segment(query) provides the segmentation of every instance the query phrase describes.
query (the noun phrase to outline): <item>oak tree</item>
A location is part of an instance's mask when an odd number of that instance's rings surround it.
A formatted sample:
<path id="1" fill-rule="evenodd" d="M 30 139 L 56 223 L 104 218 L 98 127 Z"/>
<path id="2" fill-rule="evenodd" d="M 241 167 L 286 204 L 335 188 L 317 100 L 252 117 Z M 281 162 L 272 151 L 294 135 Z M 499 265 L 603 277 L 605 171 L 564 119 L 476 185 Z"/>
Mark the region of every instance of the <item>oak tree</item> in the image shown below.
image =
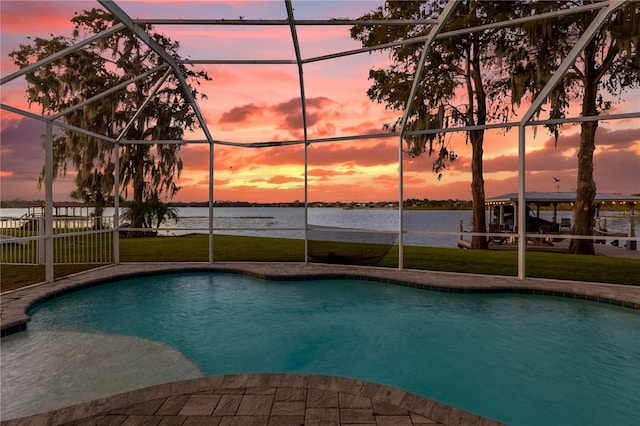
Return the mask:
<path id="1" fill-rule="evenodd" d="M 496 65 L 495 39 L 504 29 L 485 29 L 435 40 L 429 47 L 425 67 L 406 127 L 408 132 L 432 129 L 440 129 L 458 126 L 481 126 L 492 120 L 505 120 L 512 112 L 509 102 L 505 102 L 507 78 Z M 385 104 L 388 109 L 404 111 L 424 44 L 416 42 L 387 48 L 393 63 L 385 68 L 370 70 L 369 79 L 374 82 L 367 93 L 370 99 Z M 518 9 L 517 3 L 497 2 L 460 1 L 442 32 L 475 27 L 497 21 L 514 15 Z M 483 172 L 483 150 L 485 130 L 478 129 L 466 131 L 466 140 L 472 147 L 472 173 L 471 192 L 473 203 L 473 233 L 486 233 L 484 177 Z M 351 30 L 351 37 L 368 47 L 427 35 L 430 28 L 427 24 L 414 23 L 406 25 L 355 25 Z M 417 20 L 436 19 L 447 2 L 440 0 L 422 1 L 387 1 L 377 9 L 359 18 L 365 20 L 396 19 L 412 19 Z M 422 135 L 405 135 L 408 156 L 435 155 L 433 170 L 439 177 L 457 157 L 443 133 Z M 487 239 L 481 235 L 472 238 L 472 248 L 481 249 L 487 248 Z M 399 120 L 389 128 L 396 130 Z"/>
<path id="2" fill-rule="evenodd" d="M 580 115 L 584 117 L 594 117 L 611 108 L 613 102 L 622 98 L 623 92 L 640 86 L 640 57 L 637 52 L 640 41 L 640 2 L 629 2 L 613 12 L 581 53 L 573 65 L 553 90 L 548 98 L 549 118 L 565 118 L 570 107 L 576 103 L 580 104 Z M 592 22 L 598 11 L 596 10 L 549 19 L 535 21 L 523 26 L 521 43 L 517 50 L 525 53 L 525 57 L 509 65 L 513 86 L 514 100 L 519 100 L 527 91 L 535 94 L 547 83 L 563 59 Z M 586 236 L 593 235 L 593 221 L 596 211 L 595 199 L 597 187 L 594 177 L 594 159 L 598 121 L 582 121 L 580 125 L 580 145 L 577 157 L 577 181 L 572 234 Z M 521 5 L 531 13 L 542 13 L 594 2 L 560 1 L 535 1 Z M 592 239 L 572 239 L 568 252 L 575 254 L 595 254 Z M 558 141 L 559 125 L 549 125 L 550 129 Z"/>
<path id="3" fill-rule="evenodd" d="M 146 73 L 164 63 L 163 59 L 127 28 L 106 36 L 93 43 L 57 59 L 26 74 L 28 102 L 40 104 L 43 115 L 60 113 L 109 89 Z M 181 140 L 186 130 L 195 129 L 197 118 L 174 73 L 170 75 L 136 118 L 135 114 L 161 78 L 155 72 L 133 81 L 123 89 L 88 103 L 81 108 L 69 110 L 62 118 L 65 123 L 116 139 L 122 133 L 129 121 L 135 118 L 122 138 L 133 140 Z M 182 171 L 182 162 L 179 156 L 180 144 L 127 144 L 120 149 L 120 178 L 125 196 L 130 189 L 134 201 L 141 202 L 159 193 L 171 198 L 179 189 L 174 179 Z M 91 179 L 98 173 L 108 173 L 115 162 L 115 146 L 111 142 L 66 128 L 63 136 L 54 138 L 54 163 L 56 175 L 66 173 L 69 165 L 77 170 L 77 183 L 80 193 L 92 186 Z M 119 22 L 111 14 L 100 9 L 93 9 L 76 15 L 71 19 L 74 29 L 71 37 L 53 35 L 49 38 L 35 38 L 9 54 L 15 64 L 22 68 L 76 44 L 79 40 L 107 29 Z M 181 64 L 180 71 L 190 85 L 189 89 L 194 98 L 203 98 L 196 88 L 204 80 L 211 80 L 204 71 L 197 72 Z M 145 29 L 154 41 L 161 45 L 171 56 L 178 58 L 179 43 L 153 31 L 151 26 L 145 25 Z M 141 222 L 132 224 L 139 227 Z"/>

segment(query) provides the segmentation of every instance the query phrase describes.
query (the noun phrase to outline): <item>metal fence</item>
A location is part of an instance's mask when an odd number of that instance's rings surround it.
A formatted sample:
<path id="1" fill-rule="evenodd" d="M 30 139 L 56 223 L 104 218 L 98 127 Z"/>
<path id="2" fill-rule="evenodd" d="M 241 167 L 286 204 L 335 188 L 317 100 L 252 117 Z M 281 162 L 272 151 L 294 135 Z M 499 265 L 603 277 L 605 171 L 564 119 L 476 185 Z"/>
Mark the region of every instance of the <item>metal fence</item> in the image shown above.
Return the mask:
<path id="1" fill-rule="evenodd" d="M 53 221 L 53 264 L 104 264 L 113 262 L 113 217 L 56 217 Z M 0 263 L 5 264 L 34 265 L 43 265 L 46 261 L 45 243 L 47 239 L 45 231 L 45 222 L 43 217 L 4 218 L 0 223 Z"/>

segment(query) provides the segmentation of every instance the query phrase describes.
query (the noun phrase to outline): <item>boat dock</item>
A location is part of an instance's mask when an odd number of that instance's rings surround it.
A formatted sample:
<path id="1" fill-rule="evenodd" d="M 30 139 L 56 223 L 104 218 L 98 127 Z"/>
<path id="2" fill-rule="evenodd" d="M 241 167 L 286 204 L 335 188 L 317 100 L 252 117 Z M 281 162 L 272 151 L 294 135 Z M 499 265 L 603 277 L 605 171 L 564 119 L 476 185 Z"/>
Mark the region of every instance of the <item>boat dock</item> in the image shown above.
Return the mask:
<path id="1" fill-rule="evenodd" d="M 615 246 L 610 244 L 601 244 L 597 243 L 593 245 L 596 255 L 623 258 L 636 259 L 640 260 L 640 251 L 636 250 L 627 249 L 624 247 Z M 558 253 L 567 253 L 568 251 L 570 240 L 568 239 L 564 239 L 561 241 L 555 241 L 550 244 L 544 244 L 529 242 L 526 247 L 527 251 Z M 490 243 L 488 248 L 491 250 L 517 250 L 517 244 L 505 243 L 504 244 Z M 465 240 L 464 242 L 469 242 Z"/>
<path id="2" fill-rule="evenodd" d="M 595 198 L 596 215 L 593 228 L 594 248 L 597 255 L 625 258 L 640 259 L 639 242 L 636 237 L 634 219 L 637 214 L 635 207 L 640 201 L 640 197 L 620 194 L 610 194 L 598 193 Z M 526 205 L 525 214 L 527 241 L 526 250 L 559 253 L 567 253 L 571 238 L 571 218 L 564 218 L 557 222 L 558 204 L 574 204 L 577 194 L 568 192 L 527 192 L 525 196 Z M 489 219 L 488 234 L 489 250 L 517 250 L 517 236 L 518 193 L 512 193 L 487 199 L 486 203 Z M 600 217 L 601 209 L 607 204 L 629 206 L 629 210 L 619 210 L 624 217 L 629 216 L 628 232 L 607 232 L 607 217 Z M 467 239 L 461 222 L 458 248 L 468 249 L 471 247 L 471 240 Z M 553 217 L 550 221 L 540 218 L 541 207 L 553 207 Z M 540 234 L 534 237 L 530 234 Z"/>

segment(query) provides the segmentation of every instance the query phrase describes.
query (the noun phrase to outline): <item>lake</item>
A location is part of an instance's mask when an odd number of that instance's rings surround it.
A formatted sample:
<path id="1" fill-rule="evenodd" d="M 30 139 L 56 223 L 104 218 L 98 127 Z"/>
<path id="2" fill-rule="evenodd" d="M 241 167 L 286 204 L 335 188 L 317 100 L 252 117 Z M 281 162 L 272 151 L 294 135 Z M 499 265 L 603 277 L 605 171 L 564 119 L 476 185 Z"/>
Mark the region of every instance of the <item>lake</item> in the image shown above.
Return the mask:
<path id="1" fill-rule="evenodd" d="M 305 212 L 303 208 L 287 207 L 227 207 L 214 209 L 214 230 L 229 234 L 259 236 L 270 236 L 282 238 L 304 238 Z M 331 208 L 308 208 L 308 223 L 314 232 L 314 237 L 327 230 L 322 228 L 341 228 L 341 240 L 350 241 L 362 241 L 362 237 L 371 240 L 373 234 L 361 231 L 387 231 L 383 236 L 398 232 L 400 219 L 398 211 L 391 209 L 353 209 Z M 406 232 L 404 239 L 405 245 L 426 245 L 438 247 L 457 247 L 459 224 L 460 220 L 464 221 L 466 231 L 471 229 L 472 214 L 470 210 L 441 211 L 435 210 L 412 210 L 403 212 L 403 227 Z M 208 232 L 208 208 L 181 208 L 179 214 L 181 218 L 176 226 L 174 222 L 166 224 L 167 232 L 178 235 L 190 232 L 178 228 L 200 228 L 199 232 Z M 439 233 L 448 233 L 451 235 L 443 235 Z"/>
<path id="2" fill-rule="evenodd" d="M 213 232 L 222 234 L 304 239 L 305 212 L 304 208 L 290 207 L 214 207 Z M 307 212 L 308 222 L 314 233 L 314 238 L 328 228 L 340 228 L 340 240 L 351 241 L 374 240 L 377 233 L 383 238 L 396 233 L 399 228 L 399 212 L 393 209 L 358 209 L 324 208 L 312 207 Z M 403 214 L 404 244 L 410 245 L 457 248 L 459 225 L 463 220 L 464 231 L 472 231 L 472 210 L 404 210 Z M 177 223 L 173 221 L 162 224 L 160 235 L 184 235 L 192 233 L 208 233 L 208 207 L 180 207 L 178 211 L 179 219 Z M 628 218 L 618 217 L 609 217 L 607 223 L 609 231 L 624 232 L 628 229 Z M 0 216 L 17 218 L 27 213 L 27 209 L 0 209 Z M 558 211 L 557 220 L 565 217 L 572 218 L 572 211 Z M 541 211 L 541 218 L 552 220 L 552 211 Z M 114 209 L 106 209 L 105 216 L 113 216 Z"/>

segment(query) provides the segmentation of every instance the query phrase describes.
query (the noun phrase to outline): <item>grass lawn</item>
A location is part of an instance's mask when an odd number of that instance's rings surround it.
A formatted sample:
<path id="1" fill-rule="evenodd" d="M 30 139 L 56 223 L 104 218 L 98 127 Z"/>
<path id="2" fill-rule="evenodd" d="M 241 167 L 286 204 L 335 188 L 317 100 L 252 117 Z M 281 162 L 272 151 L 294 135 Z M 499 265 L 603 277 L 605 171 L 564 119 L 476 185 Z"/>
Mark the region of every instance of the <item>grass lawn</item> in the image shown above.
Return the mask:
<path id="1" fill-rule="evenodd" d="M 35 266 L 29 265 L 8 265 L 2 264 L 0 267 L 0 292 L 12 290 L 37 283 L 45 281 L 45 265 L 39 265 Z M 92 264 L 75 264 L 71 265 L 54 265 L 54 275 L 56 279 L 69 275 L 98 267 L 104 265 Z"/>
<path id="2" fill-rule="evenodd" d="M 549 278 L 634 285 L 640 285 L 640 264 L 639 260 L 599 256 L 585 256 L 553 253 L 527 252 L 526 257 L 526 273 L 528 277 Z M 404 268 L 496 275 L 517 276 L 517 251 L 487 251 L 463 250 L 451 248 L 404 247 Z M 180 237 L 160 237 L 120 239 L 120 262 L 208 262 L 208 235 L 189 235 Z M 214 261 L 225 261 L 304 262 L 304 240 L 216 235 L 214 239 Z M 398 264 L 398 247 L 389 247 L 381 252 L 376 245 L 353 243 L 313 242 L 313 252 L 340 252 L 345 259 L 351 255 L 356 257 L 376 253 L 383 256 L 377 264 L 384 267 L 396 268 Z M 44 266 L 0 265 L 0 286 L 2 292 L 44 281 Z M 54 270 L 56 278 L 96 267 L 97 265 L 81 265 L 55 265 Z"/>

